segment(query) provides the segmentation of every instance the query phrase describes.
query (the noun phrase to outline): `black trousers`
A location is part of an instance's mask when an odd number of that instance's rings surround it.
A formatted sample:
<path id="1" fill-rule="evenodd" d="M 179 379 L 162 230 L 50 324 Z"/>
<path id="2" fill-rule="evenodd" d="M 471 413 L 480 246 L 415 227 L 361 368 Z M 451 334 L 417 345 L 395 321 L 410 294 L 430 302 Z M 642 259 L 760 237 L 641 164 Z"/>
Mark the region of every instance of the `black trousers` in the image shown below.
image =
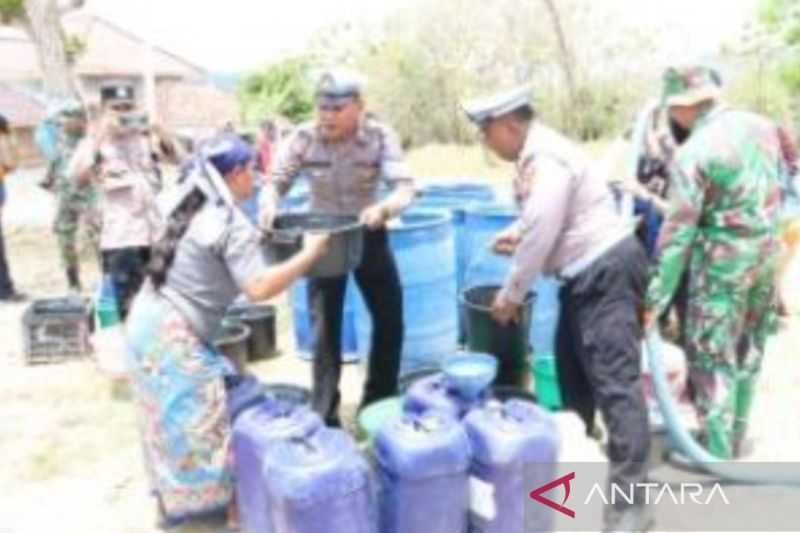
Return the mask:
<path id="1" fill-rule="evenodd" d="M 2 220 L 0 218 L 0 298 L 9 296 L 15 292 L 14 286 L 11 278 L 5 250 L 5 244 L 4 240 Z M 0 214 L 2 211 L 2 207 L 0 207 Z"/>
<path id="2" fill-rule="evenodd" d="M 367 377 L 361 402 L 362 407 L 379 400 L 396 394 L 404 331 L 402 290 L 396 264 L 388 242 L 388 236 L 386 230 L 366 231 L 363 258 L 360 266 L 353 273 L 372 319 L 373 326 Z M 313 333 L 313 384 L 312 403 L 314 408 L 329 425 L 339 425 L 338 406 L 340 401 L 339 384 L 342 364 L 341 349 L 341 340 L 343 309 L 347 277 L 315 278 L 310 280 L 308 294 Z"/>
<path id="3" fill-rule="evenodd" d="M 151 254 L 151 249 L 147 247 L 131 247 L 102 251 L 102 265 L 103 273 L 111 276 L 119 308 L 120 315 L 123 320 L 127 317 L 134 298 L 145 281 L 146 270 Z"/>
<path id="4" fill-rule="evenodd" d="M 650 444 L 648 416 L 640 377 L 642 328 L 641 315 L 646 287 L 648 260 L 642 247 L 633 236 L 619 243 L 575 278 L 566 282 L 561 291 L 562 309 L 557 332 L 557 366 L 565 408 L 576 411 L 587 425 L 587 431 L 593 431 L 595 409 L 599 407 L 609 432 L 609 481 L 619 483 L 627 492 L 629 484 L 644 482 L 646 478 L 646 465 Z"/>

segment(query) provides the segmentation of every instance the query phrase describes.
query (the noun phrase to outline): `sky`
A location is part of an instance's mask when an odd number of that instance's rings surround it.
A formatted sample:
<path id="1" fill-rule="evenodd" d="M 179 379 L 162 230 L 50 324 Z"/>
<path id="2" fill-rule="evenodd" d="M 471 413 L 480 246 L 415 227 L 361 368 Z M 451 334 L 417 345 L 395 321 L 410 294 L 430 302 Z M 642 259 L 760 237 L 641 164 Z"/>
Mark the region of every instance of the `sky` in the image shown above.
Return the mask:
<path id="1" fill-rule="evenodd" d="M 258 67 L 291 52 L 301 50 L 305 42 L 320 28 L 337 21 L 360 19 L 376 25 L 384 17 L 405 4 L 436 0 L 88 0 L 90 10 L 139 35 L 208 69 L 226 72 L 238 72 Z M 730 37 L 752 16 L 758 0 L 585 0 L 586 2 L 611 1 L 621 3 L 625 9 L 626 24 L 655 26 L 672 25 L 677 29 L 663 44 L 664 50 L 673 51 L 676 59 L 690 46 L 700 56 L 715 51 L 723 39 Z M 491 0 L 486 0 L 487 12 L 490 13 Z"/>
<path id="2" fill-rule="evenodd" d="M 283 54 L 301 49 L 314 32 L 330 23 L 358 18 L 377 23 L 386 15 L 404 4 L 401 0 L 126 0 L 88 0 L 87 5 L 92 11 L 158 45 L 212 70 L 232 72 L 255 68 L 278 58 Z"/>

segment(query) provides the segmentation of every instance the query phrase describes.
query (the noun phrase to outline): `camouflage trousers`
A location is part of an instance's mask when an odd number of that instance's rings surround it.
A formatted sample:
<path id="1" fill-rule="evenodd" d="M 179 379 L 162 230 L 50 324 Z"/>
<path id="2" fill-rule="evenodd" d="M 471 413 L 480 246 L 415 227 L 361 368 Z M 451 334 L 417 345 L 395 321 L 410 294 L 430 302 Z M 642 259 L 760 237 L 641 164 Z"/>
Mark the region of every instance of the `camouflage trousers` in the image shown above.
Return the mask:
<path id="1" fill-rule="evenodd" d="M 77 268 L 79 260 L 78 255 L 78 232 L 80 224 L 83 223 L 87 238 L 92 248 L 99 258 L 99 243 L 101 223 L 101 217 L 96 198 L 93 190 L 82 190 L 62 185 L 57 192 L 57 210 L 53 226 L 53 230 L 57 238 L 62 264 L 64 269 Z"/>
<path id="2" fill-rule="evenodd" d="M 689 377 L 695 393 L 695 406 L 709 451 L 720 458 L 732 458 L 737 455 L 746 433 L 748 419 L 768 337 L 775 332 L 777 325 L 777 292 L 774 280 L 777 258 L 764 257 L 760 264 L 753 264 L 736 270 L 736 275 L 721 274 L 717 264 L 711 266 L 693 261 L 690 280 L 686 351 L 689 365 Z"/>

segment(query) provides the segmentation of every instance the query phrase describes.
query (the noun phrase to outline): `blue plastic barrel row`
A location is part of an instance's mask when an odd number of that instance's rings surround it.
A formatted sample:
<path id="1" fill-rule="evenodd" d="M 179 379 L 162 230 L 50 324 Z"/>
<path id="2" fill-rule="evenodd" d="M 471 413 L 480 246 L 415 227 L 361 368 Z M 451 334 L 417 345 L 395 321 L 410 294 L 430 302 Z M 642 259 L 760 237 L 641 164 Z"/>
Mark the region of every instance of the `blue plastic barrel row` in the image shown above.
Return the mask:
<path id="1" fill-rule="evenodd" d="M 401 376 L 421 368 L 438 367 L 443 357 L 456 351 L 458 343 L 457 295 L 454 229 L 452 215 L 446 209 L 412 209 L 395 221 L 390 228 L 389 239 L 398 266 L 403 293 L 403 313 L 405 332 L 401 366 Z M 356 292 L 355 319 L 358 351 L 364 358 L 368 353 L 372 331 L 372 320 L 360 293 Z"/>
<path id="2" fill-rule="evenodd" d="M 494 198 L 492 186 L 458 178 L 445 181 L 434 182 L 424 187 L 421 199 L 415 203 L 414 208 L 446 209 L 452 214 L 449 223 L 453 225 L 455 254 L 445 251 L 445 257 L 451 257 L 455 272 L 455 288 L 441 278 L 449 278 L 451 271 L 446 265 L 439 279 L 426 283 L 413 271 L 426 263 L 425 254 L 437 256 L 436 246 L 425 248 L 419 262 L 410 257 L 400 262 L 401 278 L 406 279 L 404 294 L 406 303 L 405 322 L 408 333 L 405 339 L 404 369 L 408 370 L 430 364 L 434 354 L 452 349 L 451 334 L 452 325 L 447 321 L 430 314 L 443 310 L 442 304 L 429 308 L 427 313 L 417 313 L 417 305 L 408 302 L 421 299 L 442 302 L 449 300 L 457 301 L 457 295 L 462 286 L 468 248 L 466 233 L 463 228 L 465 206 L 491 202 Z M 345 298 L 342 331 L 342 349 L 344 362 L 354 362 L 368 354 L 371 329 L 370 324 L 355 325 L 364 317 L 369 318 L 359 292 L 350 278 Z M 291 293 L 295 334 L 298 355 L 304 359 L 310 359 L 312 341 L 311 322 L 307 301 L 307 282 L 303 280 L 296 283 Z M 392 231 L 392 248 L 405 257 L 409 234 L 404 224 L 403 229 Z M 307 184 L 303 179 L 304 190 L 298 191 L 296 202 L 289 197 L 282 209 L 301 209 L 307 205 Z M 442 238 L 441 231 L 433 236 L 434 240 Z M 436 226 L 436 224 L 426 224 L 421 230 Z M 463 337 L 460 326 L 457 339 Z M 419 230 L 415 230 L 414 235 L 420 236 Z M 450 314 L 449 306 L 444 312 Z"/>
<path id="3" fill-rule="evenodd" d="M 434 182 L 423 188 L 421 197 L 415 205 L 421 207 L 446 209 L 452 211 L 456 240 L 456 262 L 458 291 L 462 289 L 468 249 L 468 236 L 464 229 L 465 209 L 469 206 L 493 203 L 496 197 L 491 185 L 458 179 Z"/>
<path id="4" fill-rule="evenodd" d="M 468 207 L 455 209 L 412 208 L 390 228 L 390 244 L 397 260 L 404 296 L 404 322 L 406 330 L 401 375 L 419 368 L 437 366 L 442 356 L 455 350 L 460 337 L 458 321 L 458 290 L 481 284 L 502 284 L 509 269 L 510 259 L 493 254 L 489 248 L 494 235 L 511 224 L 518 214 L 512 206 L 487 203 L 474 203 Z M 343 360 L 352 362 L 368 355 L 372 328 L 370 316 L 355 284 L 351 278 L 345 298 L 342 333 Z M 559 285 L 554 279 L 541 278 L 534 288 L 537 295 L 532 323 L 531 340 L 535 354 L 545 355 L 554 353 L 555 333 L 560 307 L 558 295 Z M 307 281 L 301 280 L 295 284 L 291 294 L 298 354 L 308 359 L 312 341 L 311 323 L 307 302 Z M 459 270 L 463 278 L 459 284 Z M 460 230 L 460 246 L 457 236 Z"/>

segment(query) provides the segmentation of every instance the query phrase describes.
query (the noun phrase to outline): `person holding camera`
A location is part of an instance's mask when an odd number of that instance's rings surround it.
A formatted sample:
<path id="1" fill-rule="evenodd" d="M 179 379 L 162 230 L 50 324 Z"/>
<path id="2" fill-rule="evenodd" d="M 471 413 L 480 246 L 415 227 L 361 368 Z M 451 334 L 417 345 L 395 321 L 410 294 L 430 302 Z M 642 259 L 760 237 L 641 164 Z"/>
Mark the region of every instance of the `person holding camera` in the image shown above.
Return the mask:
<path id="1" fill-rule="evenodd" d="M 143 134 L 148 129 L 147 116 L 138 111 L 133 84 L 125 82 L 105 85 L 101 90 L 101 114 L 95 127 L 79 147 L 70 164 L 67 175 L 79 184 L 96 183 L 101 195 L 99 204 L 102 223 L 100 242 L 103 273 L 110 275 L 122 318 L 126 317 L 132 301 L 144 281 L 146 267 L 150 259 L 151 247 L 162 227 L 162 221 L 156 205 L 155 196 L 160 182 L 159 173 L 150 148 L 150 144 Z"/>

